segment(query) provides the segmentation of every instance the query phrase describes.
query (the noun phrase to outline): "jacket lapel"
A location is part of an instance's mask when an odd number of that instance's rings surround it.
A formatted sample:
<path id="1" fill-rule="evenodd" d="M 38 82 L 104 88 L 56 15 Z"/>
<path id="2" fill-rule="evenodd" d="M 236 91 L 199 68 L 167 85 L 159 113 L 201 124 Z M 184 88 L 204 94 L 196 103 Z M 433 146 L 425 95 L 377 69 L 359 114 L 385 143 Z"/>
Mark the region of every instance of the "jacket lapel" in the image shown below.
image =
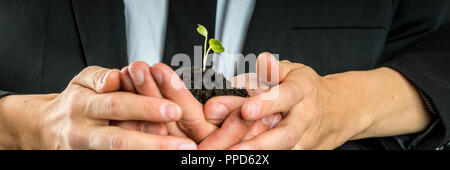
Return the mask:
<path id="1" fill-rule="evenodd" d="M 73 10 L 82 46 L 86 61 L 86 65 L 97 65 L 110 68 L 119 68 L 125 66 L 127 62 L 126 37 L 125 30 L 124 5 L 122 0 L 72 0 Z"/>

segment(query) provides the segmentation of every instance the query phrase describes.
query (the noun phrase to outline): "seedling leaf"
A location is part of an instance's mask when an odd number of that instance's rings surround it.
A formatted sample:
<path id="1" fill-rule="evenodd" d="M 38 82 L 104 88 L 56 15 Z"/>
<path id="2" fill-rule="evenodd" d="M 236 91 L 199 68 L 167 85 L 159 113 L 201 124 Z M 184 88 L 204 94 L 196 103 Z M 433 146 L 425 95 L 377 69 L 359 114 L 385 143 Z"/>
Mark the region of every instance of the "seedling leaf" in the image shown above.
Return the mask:
<path id="1" fill-rule="evenodd" d="M 214 52 L 218 53 L 222 53 L 226 50 L 225 49 L 222 45 L 219 40 L 214 39 L 210 39 L 209 42 L 210 47 Z"/>
<path id="2" fill-rule="evenodd" d="M 198 24 L 197 31 L 197 32 L 205 37 L 207 37 L 208 36 L 208 32 L 206 28 L 202 25 Z"/>

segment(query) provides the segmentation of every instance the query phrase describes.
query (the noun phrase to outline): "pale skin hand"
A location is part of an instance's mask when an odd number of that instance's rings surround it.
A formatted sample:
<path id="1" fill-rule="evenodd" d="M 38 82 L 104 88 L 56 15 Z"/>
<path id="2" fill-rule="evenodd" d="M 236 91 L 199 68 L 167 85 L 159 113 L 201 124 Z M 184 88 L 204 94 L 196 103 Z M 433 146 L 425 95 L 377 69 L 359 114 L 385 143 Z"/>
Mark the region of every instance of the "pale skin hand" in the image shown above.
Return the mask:
<path id="1" fill-rule="evenodd" d="M 280 113 L 266 116 L 258 121 L 246 120 L 242 119 L 241 111 L 242 105 L 249 99 L 247 98 L 232 96 L 219 96 L 209 99 L 205 105 L 205 116 L 207 120 L 215 124 L 219 125 L 221 124 L 220 128 L 211 134 L 199 144 L 199 149 L 228 149 L 237 143 L 249 140 L 274 127 L 278 124 L 282 117 Z M 251 97 L 267 90 L 271 87 L 265 83 L 257 80 L 255 76 L 245 74 L 245 79 L 238 79 L 243 75 L 234 77 L 231 81 L 236 88 L 246 88 Z M 223 112 L 216 112 L 221 108 L 228 108 Z"/>
<path id="2" fill-rule="evenodd" d="M 75 77 L 61 94 L 37 95 L 13 95 L 0 99 L 0 147 L 7 149 L 196 149 L 196 145 L 192 140 L 185 138 L 132 131 L 110 125 L 110 119 L 120 123 L 132 120 L 147 122 L 168 122 L 180 120 L 181 116 L 181 108 L 174 103 L 164 99 L 141 96 L 126 92 L 116 92 L 120 87 L 120 74 L 118 70 L 111 70 L 98 67 L 88 67 Z"/>
<path id="3" fill-rule="evenodd" d="M 400 134 L 416 132 L 422 130 L 428 124 L 429 118 L 414 88 L 400 75 L 394 71 L 386 68 L 365 72 L 352 72 L 326 76 L 318 79 L 330 79 L 328 83 L 334 81 L 336 84 L 327 84 L 336 88 L 328 87 L 331 91 L 335 92 L 334 100 L 329 99 L 327 103 L 334 103 L 332 101 L 343 102 L 335 105 L 336 108 L 347 109 L 353 112 L 356 115 L 348 116 L 349 120 L 337 115 L 344 113 L 339 111 L 339 109 L 335 112 L 336 116 L 328 116 L 342 121 L 340 124 L 336 121 L 331 121 L 336 129 L 351 131 L 357 131 L 359 132 L 348 139 L 354 139 L 378 136 L 388 136 Z M 25 100 L 27 104 L 30 103 L 27 111 L 37 112 L 44 112 L 39 109 L 30 109 L 33 108 L 47 108 L 49 101 L 53 101 L 62 95 L 52 94 L 54 95 L 22 96 L 12 96 L 0 99 L 0 113 L 2 113 L 0 121 L 2 127 L 10 125 L 5 128 L 0 128 L 4 131 L 0 132 L 2 136 L 1 141 L 2 147 L 17 148 L 57 148 L 55 147 L 67 148 L 61 143 L 72 144 L 69 148 L 90 148 L 103 149 L 107 146 L 115 148 L 111 143 L 119 143 L 118 148 L 122 148 L 120 142 L 105 141 L 105 145 L 92 145 L 79 147 L 67 139 L 74 139 L 68 136 L 61 135 L 63 140 L 55 140 L 54 137 L 60 135 L 47 135 L 46 141 L 39 124 L 45 124 L 36 120 L 33 114 L 23 114 L 27 112 L 17 109 Z M 300 121 L 289 124 L 287 120 L 292 118 L 294 116 L 288 116 L 296 113 L 294 109 L 290 109 L 287 115 L 281 123 L 274 129 L 255 138 L 247 140 L 243 140 L 244 142 L 234 147 L 234 149 L 287 149 L 291 148 L 298 149 L 315 149 L 332 148 L 336 146 L 328 147 L 319 147 L 324 145 L 319 145 L 325 141 L 331 141 L 329 140 L 314 140 L 315 145 L 311 145 L 308 148 L 306 142 L 293 142 L 292 137 L 301 136 L 299 137 L 300 141 L 308 141 L 308 136 L 327 136 L 334 133 L 318 133 L 318 135 L 310 135 L 315 133 L 310 132 L 309 134 L 307 132 L 318 128 L 312 128 L 308 126 L 299 136 L 295 133 L 300 131 L 294 124 L 298 125 Z M 284 62 L 297 69 L 285 69 L 290 67 L 284 65 L 282 61 L 281 68 L 281 72 L 282 84 L 289 79 L 285 79 L 287 73 L 292 74 L 291 72 L 297 72 L 301 68 L 296 68 L 292 63 Z M 239 99 L 234 99 L 226 102 L 232 103 L 226 107 L 231 110 L 237 106 L 241 105 Z M 391 90 L 380 87 L 375 82 L 381 82 L 379 81 L 390 82 L 389 87 L 394 88 Z M 381 113 L 377 114 L 373 113 L 369 114 L 360 114 L 369 111 L 378 111 L 376 106 L 382 105 L 382 104 L 386 103 L 385 107 L 381 108 Z M 278 132 L 287 135 L 293 135 L 291 136 L 286 136 L 286 140 L 275 139 Z M 355 98 L 362 99 L 344 108 L 341 104 L 349 104 L 344 102 L 346 102 L 354 100 Z M 86 141 L 91 144 L 94 137 L 90 137 L 88 140 L 80 138 L 78 135 L 76 139 Z M 246 115 L 244 110 L 249 102 L 247 101 L 242 110 L 242 116 L 249 119 Z M 366 109 L 357 109 L 360 104 L 366 104 Z M 16 129 L 31 129 L 36 131 L 28 131 L 20 132 Z M 91 90 L 93 89 L 97 89 L 97 87 L 90 87 L 90 90 L 99 93 L 103 90 Z M 371 95 L 365 93 L 381 94 L 366 98 L 360 96 L 371 96 Z M 364 128 L 358 128 L 358 122 L 365 124 Z M 400 105 L 405 107 L 397 107 L 396 109 L 389 111 L 389 108 L 396 108 L 392 106 Z M 27 119 L 31 119 L 30 123 L 15 123 L 19 121 L 26 122 Z M 277 112 L 270 111 L 267 113 L 260 113 L 259 117 L 265 114 L 270 115 L 270 112 L 277 113 Z M 393 93 L 384 93 L 389 95 L 383 95 L 383 93 L 374 93 L 378 92 L 388 91 Z M 343 96 L 353 100 L 345 100 L 338 98 Z M 132 140 L 134 147 L 126 147 L 129 148 L 135 148 L 140 145 L 134 145 L 136 141 Z M 379 103 L 374 103 L 375 99 L 384 100 Z M 352 125 L 345 128 L 343 121 L 344 122 Z M 303 102 L 307 101 L 305 99 L 308 93 L 304 93 Z M 71 129 L 69 128 L 61 128 L 55 131 L 60 132 L 64 129 Z M 312 119 L 312 121 L 302 121 L 305 122 L 317 122 L 317 119 Z M 334 144 L 341 143 L 340 140 L 333 141 Z M 392 125 L 395 124 L 396 128 L 389 128 L 389 125 Z M 21 125 L 25 125 L 32 128 L 18 127 Z M 151 121 L 153 120 L 140 120 L 140 122 Z M 50 137 L 54 143 L 48 142 Z M 32 138 L 38 135 L 38 140 Z M 404 116 L 398 113 L 408 114 Z M 14 116 L 17 119 L 9 119 Z M 357 123 L 351 124 L 352 120 Z M 86 82 L 97 82 L 90 80 Z M 271 104 L 276 103 L 275 99 Z M 370 88 L 364 90 L 363 87 Z M 125 122 L 119 122 L 119 124 L 123 124 Z M 249 99 L 253 100 L 256 96 Z M 218 122 L 215 118 L 212 120 Z M 105 135 L 105 137 L 110 137 L 109 135 Z M 390 98 L 393 100 L 385 100 Z M 207 103 L 215 103 L 210 101 Z M 8 113 L 14 113 L 15 114 L 5 114 Z M 159 143 L 155 142 L 155 146 Z M 92 121 L 93 123 L 99 120 Z M 112 128 L 117 130 L 117 128 L 111 127 Z M 345 134 L 342 131 L 340 134 Z M 319 90 L 312 90 L 317 92 Z M 409 100 L 403 101 L 406 99 L 411 99 Z M 27 143 L 32 141 L 34 143 Z M 85 122 L 91 122 L 91 121 L 84 121 Z M 226 101 L 225 99 L 220 101 Z M 206 109 L 208 105 L 204 107 Z M 314 118 L 316 116 L 310 116 Z M 273 132 L 274 136 L 271 135 Z M 280 90 L 282 90 L 280 85 Z"/>
<path id="4" fill-rule="evenodd" d="M 259 94 L 248 99 L 243 105 L 241 111 L 242 117 L 248 120 L 255 120 L 271 114 L 281 112 L 284 118 L 272 129 L 258 136 L 235 145 L 230 149 L 333 149 L 350 140 L 373 137 L 391 136 L 419 132 L 426 128 L 430 120 L 430 115 L 426 110 L 416 89 L 400 73 L 388 68 L 383 68 L 367 71 L 358 71 L 329 75 L 321 77 L 311 68 L 302 64 L 285 61 L 278 62 L 270 53 L 262 53 L 258 59 L 258 63 L 264 59 L 269 63 L 266 67 L 274 67 L 279 70 L 279 85 L 273 87 L 268 91 Z M 264 100 L 261 95 L 274 94 L 275 90 L 279 90 L 278 97 L 270 100 Z M 263 78 L 273 84 L 268 77 L 278 76 L 267 74 L 268 75 L 259 74 L 258 77 Z"/>
<path id="5" fill-rule="evenodd" d="M 225 149 L 239 142 L 242 138 L 249 139 L 269 129 L 273 116 L 268 116 L 264 119 L 256 121 L 245 121 L 237 114 L 230 116 L 220 129 L 218 127 L 230 110 L 235 110 L 243 104 L 244 100 L 211 100 L 204 106 L 196 100 L 185 86 L 181 80 L 171 68 L 164 64 L 160 63 L 150 67 L 144 62 L 135 62 L 121 70 L 122 78 L 122 83 L 125 91 L 136 92 L 141 95 L 168 99 L 179 105 L 183 111 L 183 116 L 180 121 L 175 122 L 166 123 L 166 127 L 162 127 L 169 135 L 178 136 L 189 137 L 198 142 L 203 141 L 198 149 Z M 221 129 L 239 129 L 237 130 L 227 130 L 225 136 L 228 140 L 210 140 L 216 139 L 215 134 L 222 131 Z M 213 119 L 215 115 L 221 121 L 207 121 L 204 116 L 209 114 Z M 127 129 L 139 129 L 131 125 Z M 281 119 L 281 116 L 279 116 L 275 118 Z M 207 141 L 215 141 L 212 143 Z"/>

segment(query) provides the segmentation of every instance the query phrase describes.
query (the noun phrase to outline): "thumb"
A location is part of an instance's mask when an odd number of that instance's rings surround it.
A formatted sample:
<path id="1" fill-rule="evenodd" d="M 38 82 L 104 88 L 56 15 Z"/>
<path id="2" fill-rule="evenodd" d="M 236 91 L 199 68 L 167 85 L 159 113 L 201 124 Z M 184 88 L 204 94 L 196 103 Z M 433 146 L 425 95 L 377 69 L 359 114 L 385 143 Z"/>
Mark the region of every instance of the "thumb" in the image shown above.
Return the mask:
<path id="1" fill-rule="evenodd" d="M 116 69 L 109 69 L 96 66 L 89 66 L 82 71 L 76 76 L 72 79 L 71 84 L 77 84 L 95 91 L 98 93 L 106 93 L 115 91 L 119 90 L 120 86 L 120 71 Z"/>
<path id="2" fill-rule="evenodd" d="M 282 82 L 285 77 L 293 70 L 297 69 L 303 65 L 301 64 L 294 64 L 287 60 L 279 61 L 270 53 L 267 52 L 263 52 L 258 56 L 256 68 L 258 80 L 259 81 L 265 82 L 271 85 L 276 85 Z"/>

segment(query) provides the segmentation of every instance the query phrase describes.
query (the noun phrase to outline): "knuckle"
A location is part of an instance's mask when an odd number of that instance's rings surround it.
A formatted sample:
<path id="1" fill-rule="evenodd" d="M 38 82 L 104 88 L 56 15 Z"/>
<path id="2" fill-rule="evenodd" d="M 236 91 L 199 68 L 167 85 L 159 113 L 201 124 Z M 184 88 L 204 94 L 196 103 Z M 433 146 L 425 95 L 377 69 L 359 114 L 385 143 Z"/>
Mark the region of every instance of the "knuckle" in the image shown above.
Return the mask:
<path id="1" fill-rule="evenodd" d="M 82 71 L 90 71 L 88 72 L 92 71 L 97 70 L 102 67 L 96 66 L 88 66 Z"/>
<path id="2" fill-rule="evenodd" d="M 114 135 L 111 137 L 111 141 L 110 144 L 111 144 L 110 148 L 113 150 L 124 150 L 128 148 L 128 135 L 127 135 L 123 133 L 119 133 L 119 134 Z"/>
<path id="3" fill-rule="evenodd" d="M 91 75 L 92 76 L 87 76 L 88 80 L 86 80 L 88 84 L 95 86 L 99 80 L 103 78 L 103 76 L 104 76 L 102 71 L 104 68 L 97 66 L 89 66 L 83 70 L 87 75 Z"/>
<path id="4" fill-rule="evenodd" d="M 82 110 L 81 104 L 76 100 L 74 99 L 72 99 L 72 101 L 66 103 L 69 103 L 65 106 L 67 106 L 66 110 L 70 119 L 73 120 L 78 119 Z"/>
<path id="5" fill-rule="evenodd" d="M 156 129 L 156 133 L 160 135 L 167 135 L 168 133 L 167 128 L 165 126 L 161 125 L 162 126 L 158 126 Z"/>
<path id="6" fill-rule="evenodd" d="M 290 128 L 288 126 L 284 132 L 283 136 L 283 140 L 284 140 L 287 147 L 291 148 L 295 146 L 298 141 L 295 129 L 294 128 Z"/>
<path id="7" fill-rule="evenodd" d="M 295 83 L 286 83 L 284 84 L 285 92 L 285 96 L 283 96 L 284 99 L 282 100 L 287 101 L 297 102 L 302 99 L 303 93 L 299 88 L 300 86 Z"/>
<path id="8" fill-rule="evenodd" d="M 315 72 L 314 69 L 309 66 L 303 64 L 297 63 L 296 62 L 296 67 L 303 72 L 309 73 L 314 72 Z"/>
<path id="9" fill-rule="evenodd" d="M 97 70 L 93 72 L 92 75 L 92 77 L 87 81 L 92 81 L 89 83 L 93 85 L 93 88 L 97 87 L 96 86 L 98 81 L 102 79 L 104 75 L 103 74 L 101 71 Z"/>
<path id="10" fill-rule="evenodd" d="M 300 79 L 297 79 L 301 82 L 301 86 L 305 95 L 317 95 L 318 93 L 318 89 L 316 85 L 309 77 L 305 76 L 299 76 L 298 78 Z"/>
<path id="11" fill-rule="evenodd" d="M 168 136 L 162 136 L 160 137 L 159 146 L 159 150 L 165 150 L 169 149 L 168 146 L 169 139 Z"/>
<path id="12" fill-rule="evenodd" d="M 117 97 L 113 95 L 108 95 L 105 99 L 105 107 L 106 112 L 110 114 L 112 116 L 117 118 L 117 117 L 121 116 L 120 112 L 121 104 L 120 99 Z"/>
<path id="13" fill-rule="evenodd" d="M 280 61 L 280 63 L 290 64 L 292 63 L 288 60 L 284 60 Z"/>
<path id="14" fill-rule="evenodd" d="M 140 115 L 143 115 L 141 116 L 147 119 L 153 119 L 151 118 L 155 115 L 162 115 L 162 113 L 160 114 L 155 114 L 154 112 L 158 113 L 162 111 L 160 109 L 156 109 L 151 105 L 151 101 L 145 101 L 143 106 L 139 106 L 142 107 L 143 107 L 143 113 L 140 113 Z"/>
<path id="15" fill-rule="evenodd" d="M 95 88 L 95 86 L 99 80 L 103 77 L 102 71 L 100 70 L 104 69 L 104 68 L 97 66 L 89 66 L 85 68 L 76 76 L 74 78 L 71 82 L 71 83 L 76 84 L 80 84 L 83 86 L 93 86 L 90 88 Z"/>
<path id="16" fill-rule="evenodd" d="M 309 67 L 308 66 L 301 63 L 292 63 L 295 69 L 301 69 L 305 67 Z"/>

